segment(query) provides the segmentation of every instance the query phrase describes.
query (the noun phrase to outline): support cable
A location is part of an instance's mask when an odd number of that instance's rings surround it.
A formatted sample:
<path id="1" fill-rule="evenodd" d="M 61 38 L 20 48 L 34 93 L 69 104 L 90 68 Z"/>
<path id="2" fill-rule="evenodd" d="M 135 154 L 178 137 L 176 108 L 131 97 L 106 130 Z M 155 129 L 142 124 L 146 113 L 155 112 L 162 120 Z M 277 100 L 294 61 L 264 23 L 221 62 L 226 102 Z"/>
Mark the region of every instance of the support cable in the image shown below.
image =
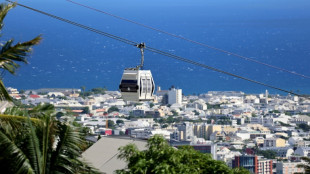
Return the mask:
<path id="1" fill-rule="evenodd" d="M 301 96 L 302 95 L 293 92 L 267 84 L 257 81 L 241 76 L 221 70 L 192 60 L 178 56 L 174 55 L 170 53 L 166 52 L 150 47 L 144 45 L 144 49 L 159 54 L 181 61 L 198 66 L 214 71 L 222 73 L 231 76 L 241 79 L 267 87 L 281 91 L 287 93 L 292 94 L 297 96 Z M 15 3 L 20 6 L 31 10 L 48 16 L 56 19 L 76 26 L 96 33 L 119 41 L 136 47 L 140 44 L 139 43 L 113 35 L 90 27 L 62 18 L 42 11 L 23 5 L 19 3 Z M 13 2 L 9 0 L 8 0 L 6 1 Z"/>
<path id="2" fill-rule="evenodd" d="M 294 71 L 289 70 L 273 65 L 256 60 L 245 56 L 239 55 L 239 54 L 224 50 L 210 45 L 193 40 L 162 30 L 137 22 L 132 20 L 109 13 L 102 10 L 97 9 L 80 3 L 75 2 L 71 0 L 65 0 L 67 1 L 80 6 L 99 12 L 113 17 L 122 20 L 141 26 L 155 31 L 171 36 L 177 38 L 205 47 L 230 55 L 232 55 L 239 58 L 259 64 L 275 69 L 295 75 L 305 78 L 310 79 L 310 76 L 298 73 Z"/>

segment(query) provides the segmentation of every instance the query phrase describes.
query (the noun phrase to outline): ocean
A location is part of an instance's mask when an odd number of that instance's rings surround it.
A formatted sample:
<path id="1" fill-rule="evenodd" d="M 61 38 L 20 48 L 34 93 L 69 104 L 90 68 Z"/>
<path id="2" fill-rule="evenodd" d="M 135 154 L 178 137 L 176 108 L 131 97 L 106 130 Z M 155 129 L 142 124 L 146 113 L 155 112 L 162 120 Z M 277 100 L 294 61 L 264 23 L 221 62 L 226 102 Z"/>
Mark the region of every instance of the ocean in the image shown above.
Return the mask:
<path id="1" fill-rule="evenodd" d="M 92 0 L 85 1 L 79 0 L 74 1 L 162 30 L 206 44 L 302 74 L 310 76 L 310 0 L 304 0 L 194 0 L 173 0 L 169 1 L 159 0 L 144 1 L 140 0 L 116 0 L 112 1 L 102 0 L 98 1 Z M 6 85 L 20 89 L 57 88 L 77 88 L 84 86 L 88 89 L 96 87 L 105 87 L 111 90 L 117 90 L 123 70 L 129 67 L 134 67 L 140 63 L 140 52 L 138 48 L 120 42 L 54 19 L 18 6 L 10 11 L 5 19 L 2 33 L 1 42 L 13 38 L 16 42 L 29 40 L 40 34 L 43 38 L 41 44 L 34 47 L 33 52 L 29 58 L 29 64 L 21 66 L 15 75 L 4 74 L 3 80 Z M 302 94 L 310 94 L 310 79 L 304 78 L 267 67 L 176 38 L 130 23 L 109 16 L 71 3 L 65 0 L 18 0 L 19 3 L 86 25 L 105 32 L 137 42 L 144 42 L 148 46 L 180 56 L 226 71 L 281 88 L 294 91 Z M 156 86 L 167 89 L 172 85 L 183 90 L 183 94 L 198 94 L 210 91 L 243 91 L 247 93 L 262 93 L 267 89 L 272 93 L 284 93 L 223 74 L 182 62 L 160 55 L 145 50 L 145 63 L 144 68 L 152 71 Z"/>

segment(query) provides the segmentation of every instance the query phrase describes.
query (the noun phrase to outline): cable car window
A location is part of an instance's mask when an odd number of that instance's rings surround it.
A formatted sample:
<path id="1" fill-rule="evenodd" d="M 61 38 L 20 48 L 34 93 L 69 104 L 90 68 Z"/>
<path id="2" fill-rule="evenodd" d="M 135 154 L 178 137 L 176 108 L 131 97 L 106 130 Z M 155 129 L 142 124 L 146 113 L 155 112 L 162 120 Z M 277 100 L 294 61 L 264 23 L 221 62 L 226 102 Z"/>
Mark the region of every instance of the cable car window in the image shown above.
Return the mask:
<path id="1" fill-rule="evenodd" d="M 138 89 L 137 80 L 122 80 L 120 85 L 119 87 L 122 93 L 123 92 L 137 92 Z"/>
<path id="2" fill-rule="evenodd" d="M 151 86 L 152 88 L 151 80 L 149 79 L 147 79 L 147 93 L 151 93 Z"/>
<path id="3" fill-rule="evenodd" d="M 142 92 L 144 93 L 148 92 L 146 91 L 147 89 L 146 79 L 142 79 Z"/>
<path id="4" fill-rule="evenodd" d="M 152 80 L 152 90 L 151 94 L 153 95 L 155 86 L 154 84 L 153 77 Z"/>
<path id="5" fill-rule="evenodd" d="M 140 79 L 140 98 L 141 96 L 142 85 L 142 81 L 141 83 L 142 79 Z"/>

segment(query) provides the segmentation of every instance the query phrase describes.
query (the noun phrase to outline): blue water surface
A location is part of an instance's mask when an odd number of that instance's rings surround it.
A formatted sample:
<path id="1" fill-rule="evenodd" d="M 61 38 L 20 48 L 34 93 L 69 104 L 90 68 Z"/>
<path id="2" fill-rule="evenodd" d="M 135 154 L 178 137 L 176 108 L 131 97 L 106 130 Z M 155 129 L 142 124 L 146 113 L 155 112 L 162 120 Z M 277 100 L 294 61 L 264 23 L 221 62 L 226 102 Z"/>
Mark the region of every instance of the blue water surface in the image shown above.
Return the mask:
<path id="1" fill-rule="evenodd" d="M 304 0 L 202 0 L 174 0 L 170 1 L 158 0 L 143 1 L 139 0 L 109 0 L 74 0 L 80 3 L 187 38 L 286 69 L 310 76 L 310 32 L 310 0 Z M 18 6 L 9 12 L 6 18 L 1 41 L 13 38 L 17 41 L 26 41 L 40 34 L 43 38 L 42 43 L 35 47 L 27 65 L 22 65 L 15 76 L 5 73 L 4 80 L 5 85 L 23 89 L 50 88 L 78 88 L 85 85 L 87 89 L 98 87 L 106 87 L 110 90 L 117 90 L 120 79 L 124 68 L 136 66 L 140 61 L 140 52 L 137 48 L 57 20 Z M 284 89 L 310 94 L 310 80 L 251 62 L 170 36 L 130 23 L 115 18 L 71 3 L 65 0 L 19 0 L 18 2 L 49 13 L 137 42 L 144 42 L 149 46 L 217 68 Z M 173 85 L 182 89 L 185 94 L 202 93 L 212 90 L 230 90 L 243 91 L 249 93 L 260 93 L 267 89 L 273 93 L 281 93 L 281 92 L 223 74 L 182 62 L 160 55 L 145 51 L 145 68 L 152 71 L 156 84 L 166 89 Z"/>

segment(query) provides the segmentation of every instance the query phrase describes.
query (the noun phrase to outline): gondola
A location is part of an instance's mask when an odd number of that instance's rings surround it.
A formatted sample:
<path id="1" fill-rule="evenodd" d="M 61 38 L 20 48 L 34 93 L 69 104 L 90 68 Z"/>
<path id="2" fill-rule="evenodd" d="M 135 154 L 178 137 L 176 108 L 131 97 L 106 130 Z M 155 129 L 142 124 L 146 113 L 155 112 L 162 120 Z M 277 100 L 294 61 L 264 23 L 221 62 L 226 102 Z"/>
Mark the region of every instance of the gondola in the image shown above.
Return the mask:
<path id="1" fill-rule="evenodd" d="M 135 102 L 144 101 L 153 101 L 154 99 L 153 93 L 154 93 L 155 88 L 155 84 L 150 70 L 142 70 L 143 66 L 144 58 L 144 54 L 143 50 L 145 47 L 144 43 L 142 43 L 136 46 L 141 49 L 141 56 L 142 56 L 140 65 L 134 68 L 128 68 L 124 70 L 119 87 L 123 100 L 128 101 L 137 101 Z"/>

